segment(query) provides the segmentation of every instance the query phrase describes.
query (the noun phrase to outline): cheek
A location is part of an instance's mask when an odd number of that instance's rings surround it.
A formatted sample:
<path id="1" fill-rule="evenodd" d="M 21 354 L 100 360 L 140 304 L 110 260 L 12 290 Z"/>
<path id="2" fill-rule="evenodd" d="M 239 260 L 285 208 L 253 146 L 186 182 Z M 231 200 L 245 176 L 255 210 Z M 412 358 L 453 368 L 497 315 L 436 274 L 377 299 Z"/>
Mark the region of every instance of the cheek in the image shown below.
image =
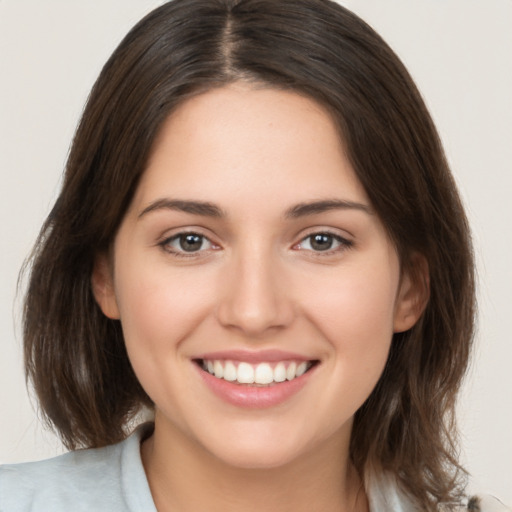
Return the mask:
<path id="1" fill-rule="evenodd" d="M 188 340 L 203 322 L 211 308 L 211 286 L 205 285 L 208 280 L 207 276 L 185 271 L 181 272 L 161 266 L 149 263 L 125 268 L 119 265 L 119 277 L 117 289 L 118 302 L 127 353 L 136 376 L 146 392 L 157 405 L 168 404 L 177 404 L 188 393 L 187 380 L 183 374 L 183 361 L 187 358 L 186 351 L 187 344 L 181 341 Z M 173 407 L 167 414 L 176 421 L 183 421 L 176 414 Z"/>
<path id="2" fill-rule="evenodd" d="M 204 285 L 210 280 L 199 272 L 171 269 L 149 263 L 137 265 L 137 268 L 119 268 L 119 277 L 117 289 L 118 302 L 125 341 L 129 352 L 133 352 L 139 348 L 144 348 L 145 357 L 150 357 L 152 353 L 156 359 L 161 357 L 164 351 L 173 352 L 183 339 L 199 325 L 207 314 L 210 307 L 210 286 Z"/>
<path id="3" fill-rule="evenodd" d="M 352 389 L 356 401 L 365 399 L 376 383 L 386 363 L 393 334 L 394 306 L 398 280 L 398 265 L 386 267 L 365 265 L 358 268 L 342 269 L 338 275 L 316 288 L 316 293 L 309 294 L 304 310 L 310 321 L 325 340 L 332 357 L 328 359 L 336 366 L 334 371 L 341 383 L 340 389 Z"/>
<path id="4" fill-rule="evenodd" d="M 341 270 L 338 275 L 328 277 L 323 284 L 318 281 L 313 293 L 304 294 L 307 298 L 305 302 L 309 315 L 314 318 L 317 325 L 321 325 L 333 335 L 328 337 L 334 340 L 340 338 L 347 343 L 359 343 L 370 342 L 379 331 L 387 337 L 392 334 L 396 293 L 398 280 L 398 271 L 381 272 L 368 267 L 360 268 L 346 268 Z"/>
<path id="5" fill-rule="evenodd" d="M 381 272 L 373 271 L 367 267 L 364 271 L 353 269 L 339 278 L 337 286 L 330 284 L 328 292 L 319 293 L 310 299 L 308 314 L 311 322 L 326 340 L 330 354 L 327 360 L 333 378 L 330 392 L 318 406 L 326 411 L 331 410 L 333 402 L 339 404 L 338 412 L 327 417 L 331 420 L 333 429 L 337 428 L 340 420 L 345 420 L 356 412 L 372 392 L 380 377 L 387 361 L 393 335 L 393 315 L 398 273 Z"/>

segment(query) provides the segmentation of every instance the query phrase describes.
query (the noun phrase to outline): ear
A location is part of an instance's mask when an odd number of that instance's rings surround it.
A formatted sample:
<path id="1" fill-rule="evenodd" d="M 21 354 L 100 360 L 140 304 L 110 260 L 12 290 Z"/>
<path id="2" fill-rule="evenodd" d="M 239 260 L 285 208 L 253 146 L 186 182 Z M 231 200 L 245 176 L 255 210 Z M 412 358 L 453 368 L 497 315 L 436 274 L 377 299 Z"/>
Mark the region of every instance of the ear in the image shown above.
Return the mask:
<path id="1" fill-rule="evenodd" d="M 107 254 L 103 253 L 96 257 L 91 278 L 92 289 L 95 299 L 105 316 L 111 319 L 119 319 L 120 315 L 115 294 L 112 268 Z"/>
<path id="2" fill-rule="evenodd" d="M 411 256 L 407 271 L 403 269 L 395 307 L 394 324 L 394 333 L 406 331 L 414 326 L 421 316 L 428 302 L 430 294 L 430 284 L 428 263 L 425 257 L 417 252 Z"/>

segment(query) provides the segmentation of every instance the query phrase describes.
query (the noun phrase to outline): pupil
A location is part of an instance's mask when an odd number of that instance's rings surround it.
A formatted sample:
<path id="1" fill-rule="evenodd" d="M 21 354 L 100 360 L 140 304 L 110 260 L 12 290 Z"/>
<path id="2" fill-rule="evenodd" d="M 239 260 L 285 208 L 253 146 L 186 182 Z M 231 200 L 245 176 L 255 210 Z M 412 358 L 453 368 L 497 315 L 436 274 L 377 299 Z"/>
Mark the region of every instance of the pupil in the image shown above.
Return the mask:
<path id="1" fill-rule="evenodd" d="M 313 249 L 320 251 L 324 251 L 329 249 L 332 247 L 333 239 L 331 235 L 325 234 L 317 234 L 312 237 L 311 245 Z"/>
<path id="2" fill-rule="evenodd" d="M 196 251 L 200 249 L 202 244 L 202 236 L 193 234 L 188 234 L 180 236 L 180 244 L 181 248 L 185 251 L 190 252 Z"/>

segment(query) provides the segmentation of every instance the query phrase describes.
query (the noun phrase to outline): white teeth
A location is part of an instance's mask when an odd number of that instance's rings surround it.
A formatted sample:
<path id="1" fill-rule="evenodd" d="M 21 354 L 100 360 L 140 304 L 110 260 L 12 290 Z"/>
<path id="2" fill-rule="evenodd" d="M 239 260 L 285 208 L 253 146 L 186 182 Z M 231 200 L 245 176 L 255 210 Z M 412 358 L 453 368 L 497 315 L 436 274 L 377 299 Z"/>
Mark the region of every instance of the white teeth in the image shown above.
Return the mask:
<path id="1" fill-rule="evenodd" d="M 203 360 L 202 365 L 203 369 L 217 378 L 232 382 L 236 381 L 241 384 L 248 384 L 269 385 L 273 383 L 279 383 L 287 380 L 290 381 L 301 376 L 311 367 L 312 363 L 304 361 L 298 363 L 294 361 L 288 362 L 278 362 L 274 367 L 269 363 L 265 362 L 255 365 L 245 362 L 236 363 L 232 361 L 216 360 Z"/>
<path id="2" fill-rule="evenodd" d="M 256 368 L 255 373 L 254 382 L 258 384 L 268 384 L 274 381 L 274 374 L 272 369 L 269 364 L 265 363 L 260 363 Z"/>
<path id="3" fill-rule="evenodd" d="M 295 379 L 296 373 L 296 364 L 297 363 L 293 362 L 288 366 L 286 373 L 286 376 L 287 380 L 293 380 L 294 377 Z"/>
<path id="4" fill-rule="evenodd" d="M 224 369 L 224 373 L 223 378 L 228 381 L 233 381 L 237 380 L 237 370 L 235 366 L 232 362 L 228 361 L 225 366 Z"/>
<path id="5" fill-rule="evenodd" d="M 298 377 L 302 375 L 306 372 L 307 368 L 307 363 L 305 362 L 303 362 L 299 364 L 296 371 L 296 377 Z"/>
<path id="6" fill-rule="evenodd" d="M 237 380 L 239 383 L 250 384 L 254 383 L 254 370 L 252 366 L 247 363 L 243 362 L 239 364 L 237 371 Z"/>
<path id="7" fill-rule="evenodd" d="M 279 363 L 278 363 L 274 369 L 274 380 L 277 382 L 284 382 L 286 379 L 286 369 L 285 365 L 281 362 Z"/>
<path id="8" fill-rule="evenodd" d="M 224 369 L 222 363 L 219 361 L 214 361 L 213 367 L 214 369 L 214 373 L 215 377 L 220 378 L 222 378 L 224 374 Z"/>

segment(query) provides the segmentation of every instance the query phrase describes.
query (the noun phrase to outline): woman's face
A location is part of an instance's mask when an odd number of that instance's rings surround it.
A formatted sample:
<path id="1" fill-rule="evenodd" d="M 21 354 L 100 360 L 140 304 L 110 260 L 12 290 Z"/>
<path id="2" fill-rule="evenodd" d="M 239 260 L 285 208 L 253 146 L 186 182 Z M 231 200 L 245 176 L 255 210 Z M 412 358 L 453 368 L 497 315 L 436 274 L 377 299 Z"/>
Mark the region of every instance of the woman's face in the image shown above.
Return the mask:
<path id="1" fill-rule="evenodd" d="M 163 125 L 137 192 L 115 239 L 112 276 L 105 261 L 99 259 L 93 279 L 97 299 L 107 317 L 120 318 L 131 363 L 143 387 L 156 405 L 156 431 L 180 438 L 230 464 L 241 467 L 275 467 L 305 455 L 348 443 L 353 415 L 371 393 L 385 365 L 393 332 L 409 328 L 414 322 L 412 285 L 406 275 L 401 279 L 398 256 L 346 156 L 331 118 L 320 105 L 295 93 L 235 84 L 199 95 L 181 105 Z"/>

